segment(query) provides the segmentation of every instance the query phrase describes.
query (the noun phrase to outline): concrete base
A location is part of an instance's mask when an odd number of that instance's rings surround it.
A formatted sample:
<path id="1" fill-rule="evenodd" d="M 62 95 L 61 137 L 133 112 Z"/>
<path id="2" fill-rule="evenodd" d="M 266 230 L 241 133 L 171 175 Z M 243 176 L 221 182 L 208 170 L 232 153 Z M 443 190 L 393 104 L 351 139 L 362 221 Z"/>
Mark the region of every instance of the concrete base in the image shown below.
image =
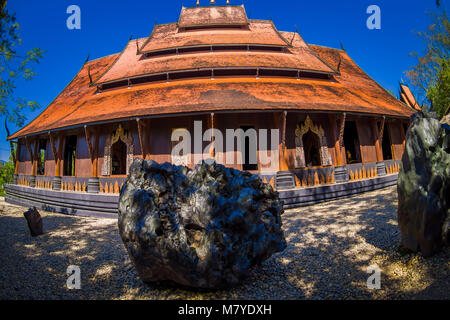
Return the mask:
<path id="1" fill-rule="evenodd" d="M 63 191 L 58 191 L 34 188 L 24 186 L 5 184 L 5 200 L 10 203 L 28 207 L 34 206 L 47 211 L 63 213 L 72 215 L 93 216 L 98 217 L 117 218 L 118 202 L 119 196 L 115 194 L 109 194 Z M 295 188 L 288 190 L 280 190 L 279 195 L 284 204 L 285 209 L 305 206 L 350 196 L 391 186 L 396 185 L 397 181 L 397 173 L 380 177 L 363 180 L 354 181 L 304 188 Z"/>
<path id="2" fill-rule="evenodd" d="M 377 172 L 377 176 L 381 177 L 386 175 L 386 166 L 384 161 L 379 161 L 381 162 L 377 162 L 376 165 Z"/>
<path id="3" fill-rule="evenodd" d="M 338 183 L 347 182 L 349 179 L 349 175 L 348 170 L 346 166 L 339 166 L 334 169 L 334 178 L 336 183 Z"/>
<path id="4" fill-rule="evenodd" d="M 88 179 L 87 192 L 90 193 L 99 193 L 100 191 L 100 187 L 99 178 L 97 177 L 92 177 Z"/>
<path id="5" fill-rule="evenodd" d="M 61 184 L 62 178 L 60 177 L 55 177 L 57 176 L 53 177 L 52 182 L 52 189 L 56 191 L 60 191 L 61 189 Z"/>
<path id="6" fill-rule="evenodd" d="M 284 208 L 286 209 L 310 205 L 346 197 L 357 194 L 375 190 L 396 185 L 398 174 L 392 174 L 380 177 L 343 183 L 339 183 L 321 186 L 295 189 L 283 191 L 279 192 L 280 199 L 284 202 Z"/>
<path id="7" fill-rule="evenodd" d="M 35 188 L 36 180 L 36 176 L 32 175 L 34 176 L 30 176 L 29 181 L 29 187 L 33 188 L 34 186 Z"/>
<path id="8" fill-rule="evenodd" d="M 91 194 L 84 192 L 58 191 L 34 188 L 24 186 L 5 184 L 5 198 L 6 202 L 27 207 L 35 206 L 37 208 L 48 211 L 74 215 L 101 217 L 113 218 L 117 218 L 118 202 L 119 196 L 110 194 Z"/>

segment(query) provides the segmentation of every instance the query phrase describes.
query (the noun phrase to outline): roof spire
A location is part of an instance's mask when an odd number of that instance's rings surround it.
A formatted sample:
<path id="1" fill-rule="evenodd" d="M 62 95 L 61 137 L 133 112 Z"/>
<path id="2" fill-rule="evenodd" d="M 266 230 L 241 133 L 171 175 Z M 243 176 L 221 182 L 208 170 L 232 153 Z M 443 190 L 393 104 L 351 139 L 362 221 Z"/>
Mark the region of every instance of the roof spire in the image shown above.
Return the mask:
<path id="1" fill-rule="evenodd" d="M 213 5 L 215 4 L 215 0 L 210 0 L 210 4 Z"/>

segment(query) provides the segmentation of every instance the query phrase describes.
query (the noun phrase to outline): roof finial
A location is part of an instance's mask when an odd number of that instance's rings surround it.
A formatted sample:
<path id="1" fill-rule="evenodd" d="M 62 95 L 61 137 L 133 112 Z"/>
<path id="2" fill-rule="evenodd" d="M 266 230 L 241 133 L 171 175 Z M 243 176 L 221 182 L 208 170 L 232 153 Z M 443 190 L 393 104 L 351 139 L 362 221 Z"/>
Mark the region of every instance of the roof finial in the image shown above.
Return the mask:
<path id="1" fill-rule="evenodd" d="M 213 5 L 215 4 L 215 0 L 210 0 L 210 4 Z"/>
<path id="2" fill-rule="evenodd" d="M 341 49 L 344 51 L 346 51 L 341 41 L 340 43 Z"/>
<path id="3" fill-rule="evenodd" d="M 196 3 L 197 6 L 201 5 L 200 4 L 199 0 L 197 0 Z"/>
<path id="4" fill-rule="evenodd" d="M 88 68 L 88 73 L 89 81 L 90 81 L 89 85 L 92 85 L 93 81 L 92 82 L 92 77 L 90 71 L 90 65 Z"/>

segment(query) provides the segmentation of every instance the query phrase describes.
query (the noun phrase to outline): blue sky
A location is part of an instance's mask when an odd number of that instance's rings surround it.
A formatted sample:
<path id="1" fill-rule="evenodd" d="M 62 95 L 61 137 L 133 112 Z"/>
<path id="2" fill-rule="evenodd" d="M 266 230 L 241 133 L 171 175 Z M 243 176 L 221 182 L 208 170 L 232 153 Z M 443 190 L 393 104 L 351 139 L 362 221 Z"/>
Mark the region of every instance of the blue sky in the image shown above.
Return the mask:
<path id="1" fill-rule="evenodd" d="M 36 101 L 42 108 L 27 115 L 27 123 L 39 114 L 53 100 L 78 72 L 88 55 L 93 59 L 121 51 L 132 34 L 133 38 L 149 36 L 155 23 L 168 23 L 177 21 L 182 6 L 195 6 L 195 0 L 132 1 L 98 0 L 43 0 L 39 1 L 27 0 L 9 0 L 7 7 L 10 12 L 15 12 L 20 26 L 20 33 L 23 41 L 22 50 L 38 47 L 46 51 L 43 61 L 35 68 L 37 75 L 32 81 L 18 83 L 16 94 L 20 97 Z M 415 60 L 409 56 L 410 52 L 423 50 L 424 44 L 412 31 L 424 31 L 430 23 L 426 11 L 436 11 L 435 0 L 322 0 L 318 1 L 290 0 L 265 1 L 259 0 L 230 0 L 231 4 L 244 4 L 249 18 L 256 19 L 272 19 L 279 30 L 286 31 L 295 31 L 296 26 L 305 40 L 309 43 L 339 48 L 341 41 L 346 50 L 359 66 L 384 87 L 397 94 L 398 82 L 406 70 L 415 64 Z M 67 7 L 73 4 L 81 8 L 81 30 L 70 30 L 66 28 Z M 381 10 L 381 30 L 369 30 L 366 26 L 366 21 L 369 16 L 365 11 L 369 5 L 378 5 Z M 7 160 L 9 156 L 9 145 L 6 141 L 6 133 L 2 124 L 0 131 L 0 159 Z M 441 0 L 442 5 L 448 10 L 448 1 Z M 209 0 L 201 0 L 200 5 L 209 5 Z M 226 0 L 216 0 L 217 5 L 225 4 Z M 10 125 L 10 131 L 14 132 L 19 129 Z"/>

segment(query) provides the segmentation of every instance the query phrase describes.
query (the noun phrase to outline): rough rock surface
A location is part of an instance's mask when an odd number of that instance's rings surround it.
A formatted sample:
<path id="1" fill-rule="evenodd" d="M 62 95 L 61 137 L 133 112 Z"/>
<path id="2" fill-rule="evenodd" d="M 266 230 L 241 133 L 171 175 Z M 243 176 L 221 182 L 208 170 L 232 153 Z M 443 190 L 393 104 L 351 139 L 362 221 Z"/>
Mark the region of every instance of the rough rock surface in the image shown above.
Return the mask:
<path id="1" fill-rule="evenodd" d="M 182 166 L 174 166 L 169 163 L 159 164 L 150 160 L 136 159 L 130 167 L 130 173 L 120 193 L 118 226 L 121 237 L 133 262 L 141 278 L 144 282 L 168 280 L 192 287 L 215 288 L 237 285 L 248 275 L 251 267 L 267 259 L 274 253 L 285 249 L 286 243 L 281 226 L 282 205 L 277 194 L 270 185 L 264 184 L 258 176 L 225 167 L 219 164 L 202 162 L 193 169 Z"/>
<path id="2" fill-rule="evenodd" d="M 398 179 L 398 220 L 403 246 L 413 251 L 421 251 L 424 256 L 429 256 L 438 251 L 444 246 L 449 245 L 450 201 L 450 127 L 446 124 L 440 124 L 434 113 L 418 112 L 413 117 L 412 122 L 407 134 L 404 153 Z"/>
<path id="3" fill-rule="evenodd" d="M 35 207 L 34 207 L 27 210 L 29 211 L 24 212 L 24 217 L 26 218 L 29 229 L 32 236 L 35 237 L 43 234 L 43 225 L 41 217 L 39 213 Z"/>

